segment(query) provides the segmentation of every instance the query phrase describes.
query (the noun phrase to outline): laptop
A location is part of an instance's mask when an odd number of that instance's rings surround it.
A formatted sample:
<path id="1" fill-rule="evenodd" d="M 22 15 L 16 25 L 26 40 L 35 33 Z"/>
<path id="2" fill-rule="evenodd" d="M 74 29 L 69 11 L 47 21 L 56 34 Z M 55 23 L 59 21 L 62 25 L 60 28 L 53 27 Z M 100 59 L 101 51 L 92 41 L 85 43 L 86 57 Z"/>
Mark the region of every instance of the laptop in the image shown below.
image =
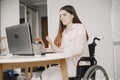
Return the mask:
<path id="1" fill-rule="evenodd" d="M 9 52 L 13 54 L 14 55 L 33 55 L 33 54 L 32 50 L 33 52 L 32 47 L 32 40 L 31 31 L 30 27 L 28 23 L 25 23 L 21 24 L 8 27 L 6 27 L 6 32 L 8 44 Z"/>

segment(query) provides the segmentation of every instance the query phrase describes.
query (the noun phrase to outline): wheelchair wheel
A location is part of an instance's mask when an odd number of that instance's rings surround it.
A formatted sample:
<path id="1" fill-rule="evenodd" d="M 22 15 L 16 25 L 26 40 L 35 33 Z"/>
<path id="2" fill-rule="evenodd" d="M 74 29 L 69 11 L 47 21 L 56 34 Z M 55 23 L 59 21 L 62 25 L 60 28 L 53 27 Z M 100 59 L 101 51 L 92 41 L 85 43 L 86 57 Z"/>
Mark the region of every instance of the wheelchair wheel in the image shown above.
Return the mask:
<path id="1" fill-rule="evenodd" d="M 92 66 L 88 69 L 83 78 L 83 80 L 109 80 L 108 76 L 104 68 L 98 65 L 93 65 L 95 66 Z"/>

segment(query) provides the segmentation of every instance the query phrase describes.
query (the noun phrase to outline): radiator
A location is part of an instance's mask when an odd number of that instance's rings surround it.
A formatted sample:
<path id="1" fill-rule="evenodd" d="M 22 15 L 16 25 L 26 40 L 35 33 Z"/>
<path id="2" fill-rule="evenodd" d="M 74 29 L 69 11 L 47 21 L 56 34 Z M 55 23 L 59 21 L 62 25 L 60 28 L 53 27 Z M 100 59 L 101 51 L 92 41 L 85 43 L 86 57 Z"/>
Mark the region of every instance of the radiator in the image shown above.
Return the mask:
<path id="1" fill-rule="evenodd" d="M 113 43 L 114 47 L 114 63 L 115 75 L 115 80 L 120 80 L 120 41 L 117 41 Z"/>

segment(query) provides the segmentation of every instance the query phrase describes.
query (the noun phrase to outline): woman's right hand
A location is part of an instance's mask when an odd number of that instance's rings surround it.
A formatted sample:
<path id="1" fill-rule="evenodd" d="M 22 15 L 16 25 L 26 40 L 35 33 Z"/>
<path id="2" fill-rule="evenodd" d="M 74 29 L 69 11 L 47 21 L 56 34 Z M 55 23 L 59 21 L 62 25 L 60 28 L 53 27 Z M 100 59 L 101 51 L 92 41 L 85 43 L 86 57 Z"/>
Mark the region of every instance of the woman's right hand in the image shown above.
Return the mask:
<path id="1" fill-rule="evenodd" d="M 39 42 L 44 43 L 42 39 L 40 37 L 36 37 L 38 38 L 35 38 L 35 41 Z"/>

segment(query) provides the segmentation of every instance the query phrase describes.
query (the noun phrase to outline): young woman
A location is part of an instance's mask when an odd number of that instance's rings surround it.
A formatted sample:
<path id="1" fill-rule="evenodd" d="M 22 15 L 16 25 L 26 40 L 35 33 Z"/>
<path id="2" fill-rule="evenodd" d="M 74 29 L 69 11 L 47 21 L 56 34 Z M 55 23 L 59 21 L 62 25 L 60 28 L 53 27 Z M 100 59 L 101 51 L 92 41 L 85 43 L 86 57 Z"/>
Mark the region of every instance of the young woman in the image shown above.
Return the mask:
<path id="1" fill-rule="evenodd" d="M 60 52 L 64 54 L 72 55 L 72 56 L 66 59 L 68 72 L 68 76 L 71 77 L 75 77 L 76 75 L 76 69 L 77 61 L 83 56 L 89 56 L 87 40 L 88 40 L 88 35 L 85 28 L 79 19 L 74 8 L 70 5 L 65 5 L 67 6 L 63 6 L 60 10 L 59 13 L 60 17 L 59 28 L 58 33 L 54 41 L 52 41 L 47 35 L 46 39 L 49 43 L 51 47 L 52 52 L 53 51 L 57 53 L 58 52 Z M 44 71 L 43 70 L 42 76 L 42 80 L 62 80 L 62 78 L 59 66 L 54 66 L 49 68 Z M 44 48 L 44 41 L 43 43 L 42 39 L 38 38 L 35 40 L 41 41 L 43 45 Z M 45 51 L 49 51 L 50 49 L 45 49 Z"/>

